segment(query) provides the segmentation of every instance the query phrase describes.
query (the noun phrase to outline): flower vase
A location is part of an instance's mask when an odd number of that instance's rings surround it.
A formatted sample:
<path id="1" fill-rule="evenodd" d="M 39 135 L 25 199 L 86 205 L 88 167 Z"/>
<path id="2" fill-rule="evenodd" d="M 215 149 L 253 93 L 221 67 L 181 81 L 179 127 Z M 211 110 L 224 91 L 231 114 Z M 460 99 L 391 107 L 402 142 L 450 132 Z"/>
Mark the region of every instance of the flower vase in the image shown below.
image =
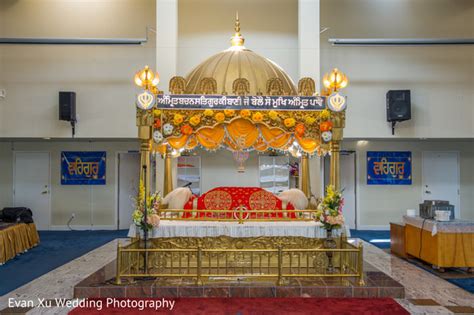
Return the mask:
<path id="1" fill-rule="evenodd" d="M 147 240 L 145 245 L 145 232 L 143 228 L 141 227 L 137 227 L 137 232 L 136 230 L 138 241 L 139 239 L 139 247 L 142 248 L 151 248 L 151 238 L 152 230 L 148 230 Z"/>
<path id="2" fill-rule="evenodd" d="M 323 244 L 325 249 L 335 249 L 337 246 L 336 242 L 333 237 L 333 233 L 332 228 L 327 228 L 329 229 L 326 229 L 327 234 L 326 239 L 325 239 Z M 328 258 L 327 272 L 330 273 L 334 273 L 333 258 L 333 253 L 332 251 L 328 251 L 327 250 L 326 255 Z"/>

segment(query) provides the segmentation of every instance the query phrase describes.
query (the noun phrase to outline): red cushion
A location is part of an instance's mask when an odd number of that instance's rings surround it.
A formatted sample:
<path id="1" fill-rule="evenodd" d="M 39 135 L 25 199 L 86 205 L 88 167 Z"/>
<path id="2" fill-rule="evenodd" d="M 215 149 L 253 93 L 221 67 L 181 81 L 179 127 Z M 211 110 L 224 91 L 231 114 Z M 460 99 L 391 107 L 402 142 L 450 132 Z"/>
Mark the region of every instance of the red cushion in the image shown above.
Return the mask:
<path id="1" fill-rule="evenodd" d="M 273 194 L 259 187 L 219 187 L 213 189 L 198 197 L 197 204 L 197 210 L 237 210 L 238 213 L 241 207 L 245 213 L 245 210 L 283 210 L 282 206 L 283 202 Z M 263 215 L 257 215 L 257 213 L 253 213 L 249 216 L 252 218 L 260 218 L 283 217 L 283 213 L 267 213 Z M 193 210 L 194 199 L 192 199 L 185 205 L 184 209 L 189 210 Z M 204 213 L 200 213 L 200 216 L 212 217 L 218 215 L 211 212 Z M 294 208 L 291 204 L 287 204 L 286 210 L 294 210 Z M 232 217 L 232 213 L 227 213 L 225 217 L 228 218 Z M 293 213 L 289 214 L 289 218 L 295 218 L 295 214 Z M 193 215 L 189 212 L 183 217 L 190 217 Z M 234 217 L 238 219 L 238 214 L 234 212 Z"/>

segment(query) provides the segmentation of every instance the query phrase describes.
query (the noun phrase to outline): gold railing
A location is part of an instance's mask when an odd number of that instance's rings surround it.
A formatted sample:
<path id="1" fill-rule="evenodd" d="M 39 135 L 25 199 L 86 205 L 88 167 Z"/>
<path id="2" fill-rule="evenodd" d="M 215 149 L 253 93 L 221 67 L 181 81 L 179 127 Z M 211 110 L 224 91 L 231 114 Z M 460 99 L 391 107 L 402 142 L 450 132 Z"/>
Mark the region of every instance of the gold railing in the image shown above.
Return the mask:
<path id="1" fill-rule="evenodd" d="M 248 210 L 241 207 L 234 210 L 195 210 L 173 209 L 160 209 L 159 212 L 160 220 L 174 220 L 197 221 L 210 221 L 233 222 L 238 222 L 242 224 L 245 222 L 254 222 L 297 221 L 316 221 L 316 210 Z"/>
<path id="2" fill-rule="evenodd" d="M 364 284 L 363 275 L 363 248 L 361 242 L 357 245 L 352 244 L 342 235 L 337 241 L 337 248 L 333 249 L 317 248 L 286 248 L 282 246 L 271 248 L 237 248 L 233 249 L 213 248 L 204 248 L 200 245 L 193 248 L 152 248 L 146 249 L 140 248 L 143 241 L 137 240 L 124 247 L 118 244 L 117 257 L 116 284 L 121 284 L 124 278 L 156 277 L 167 278 L 193 278 L 197 284 L 226 279 L 232 280 L 245 279 L 255 280 L 264 279 L 276 279 L 276 283 L 281 286 L 288 278 L 333 277 L 355 277 L 360 285 Z M 327 265 L 327 253 L 332 253 L 335 268 L 335 272 L 328 272 Z"/>

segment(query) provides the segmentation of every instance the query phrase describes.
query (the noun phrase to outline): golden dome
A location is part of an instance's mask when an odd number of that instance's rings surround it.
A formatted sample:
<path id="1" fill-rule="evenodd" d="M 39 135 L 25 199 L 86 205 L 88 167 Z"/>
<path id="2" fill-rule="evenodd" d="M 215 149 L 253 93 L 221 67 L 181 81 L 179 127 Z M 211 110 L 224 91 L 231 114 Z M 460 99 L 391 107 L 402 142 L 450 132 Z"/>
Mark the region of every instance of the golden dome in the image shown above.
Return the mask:
<path id="1" fill-rule="evenodd" d="M 231 40 L 231 47 L 223 51 L 212 56 L 193 69 L 186 77 L 186 84 L 185 94 L 213 94 L 236 95 L 297 95 L 297 91 L 292 80 L 281 67 L 272 61 L 244 47 L 244 39 L 240 33 L 240 23 L 237 15 L 235 25 L 235 33 Z"/>

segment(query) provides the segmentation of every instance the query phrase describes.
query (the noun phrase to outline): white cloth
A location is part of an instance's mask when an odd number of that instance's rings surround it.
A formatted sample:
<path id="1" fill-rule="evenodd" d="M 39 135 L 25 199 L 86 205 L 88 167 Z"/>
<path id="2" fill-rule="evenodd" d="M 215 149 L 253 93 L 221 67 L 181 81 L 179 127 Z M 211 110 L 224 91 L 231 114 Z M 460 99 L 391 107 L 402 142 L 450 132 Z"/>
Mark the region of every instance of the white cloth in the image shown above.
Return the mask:
<path id="1" fill-rule="evenodd" d="M 317 222 L 246 222 L 242 225 L 237 222 L 197 221 L 182 221 L 162 220 L 159 227 L 152 230 L 149 238 L 178 237 L 214 237 L 223 235 L 233 237 L 247 237 L 270 236 L 298 236 L 316 238 L 322 238 L 326 237 L 326 230 Z M 128 237 L 136 237 L 136 226 L 132 224 L 129 231 Z M 340 235 L 340 230 L 335 230 L 333 235 Z"/>
<path id="2" fill-rule="evenodd" d="M 445 233 L 474 233 L 474 221 L 456 219 L 449 221 L 438 221 L 430 219 L 424 219 L 418 216 L 413 217 L 409 216 L 403 216 L 403 222 L 419 228 L 431 232 L 434 237 L 438 232 Z"/>

